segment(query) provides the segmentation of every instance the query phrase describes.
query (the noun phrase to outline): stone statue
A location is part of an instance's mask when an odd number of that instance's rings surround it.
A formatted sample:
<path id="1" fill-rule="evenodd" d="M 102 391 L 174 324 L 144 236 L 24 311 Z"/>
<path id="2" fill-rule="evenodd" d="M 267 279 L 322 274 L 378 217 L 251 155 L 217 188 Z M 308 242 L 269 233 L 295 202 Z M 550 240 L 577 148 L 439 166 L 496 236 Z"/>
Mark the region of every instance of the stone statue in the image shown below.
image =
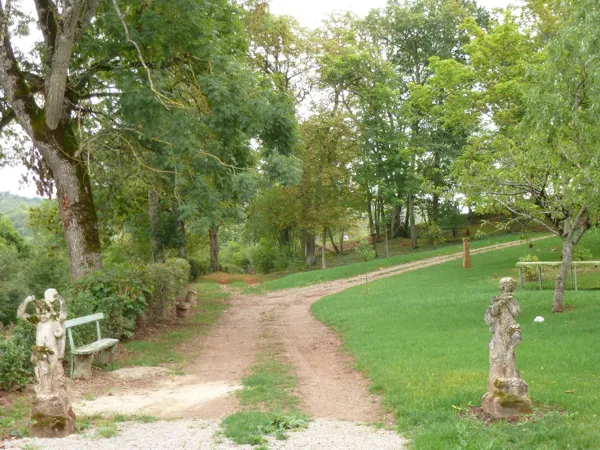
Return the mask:
<path id="1" fill-rule="evenodd" d="M 521 340 L 521 329 L 515 319 L 520 313 L 520 306 L 514 295 L 516 281 L 509 277 L 500 279 L 500 295 L 493 298 L 485 313 L 484 320 L 488 324 L 493 335 L 489 343 L 490 361 L 490 371 L 488 381 L 488 391 L 483 397 L 482 402 L 484 411 L 496 418 L 516 416 L 531 412 L 532 403 L 528 396 L 528 385 L 520 376 L 515 364 L 515 349 Z"/>
<path id="2" fill-rule="evenodd" d="M 18 308 L 17 317 L 36 325 L 36 344 L 32 349 L 32 362 L 35 367 L 36 383 L 34 387 L 36 394 L 36 399 L 32 407 L 32 421 L 30 425 L 30 434 L 39 437 L 62 437 L 72 433 L 75 425 L 75 418 L 67 391 L 66 380 L 64 376 L 63 361 L 65 349 L 65 333 L 64 322 L 67 316 L 67 310 L 65 301 L 54 288 L 45 291 L 44 299 L 36 300 L 34 296 L 27 297 Z M 32 302 L 35 307 L 36 314 L 30 314 L 25 311 Z M 57 300 L 59 305 L 58 314 L 55 309 Z"/>

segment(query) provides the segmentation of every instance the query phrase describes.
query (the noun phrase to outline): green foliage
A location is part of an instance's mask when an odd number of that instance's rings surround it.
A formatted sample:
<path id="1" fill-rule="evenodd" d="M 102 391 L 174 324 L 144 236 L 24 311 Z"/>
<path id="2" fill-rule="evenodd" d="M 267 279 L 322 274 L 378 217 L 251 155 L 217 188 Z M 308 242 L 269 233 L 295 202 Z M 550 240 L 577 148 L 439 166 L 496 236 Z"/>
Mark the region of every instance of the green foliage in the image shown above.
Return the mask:
<path id="1" fill-rule="evenodd" d="M 152 322 L 163 320 L 172 312 L 177 297 L 181 295 L 190 278 L 190 265 L 186 260 L 179 258 L 172 258 L 161 264 L 151 264 L 145 267 L 143 277 L 146 284 L 146 290 L 145 295 L 147 308 L 146 312 Z"/>
<path id="2" fill-rule="evenodd" d="M 538 276 L 537 269 L 533 267 L 526 266 L 522 268 L 524 276 L 527 281 L 532 281 L 537 280 Z M 538 262 L 539 260 L 538 256 L 529 254 L 519 258 L 519 262 Z"/>
<path id="3" fill-rule="evenodd" d="M 176 296 L 182 292 L 189 279 L 189 263 L 181 259 L 172 259 L 162 264 L 153 264 L 137 267 L 125 266 L 92 273 L 81 279 L 73 282 L 66 298 L 69 303 L 69 313 L 71 317 L 79 317 L 99 312 L 105 313 L 105 320 L 100 323 L 108 337 L 129 338 L 135 333 L 137 322 L 143 317 L 147 317 L 152 322 L 163 320 L 173 309 Z M 75 334 L 83 332 L 79 328 L 74 329 Z"/>
<path id="4" fill-rule="evenodd" d="M 100 324 L 106 337 L 123 338 L 130 338 L 134 334 L 137 322 L 147 310 L 147 302 L 146 295 L 153 289 L 147 281 L 141 268 L 133 267 L 134 268 L 106 270 L 92 273 L 81 279 L 73 282 L 66 296 L 70 318 L 82 317 L 99 312 L 104 313 L 105 319 Z M 73 330 L 75 336 L 88 343 L 93 335 L 92 325 L 88 327 L 78 327 Z M 76 342 L 76 345 L 83 345 L 83 342 Z"/>
<path id="5" fill-rule="evenodd" d="M 248 246 L 238 242 L 233 241 L 229 241 L 220 252 L 220 255 L 222 270 L 229 273 L 248 273 L 251 265 L 251 258 Z"/>
<path id="6" fill-rule="evenodd" d="M 367 262 L 375 258 L 376 254 L 372 246 L 368 242 L 363 240 L 359 244 L 355 249 L 356 252 L 363 261 Z"/>
<path id="7" fill-rule="evenodd" d="M 200 275 L 204 275 L 210 273 L 210 261 L 208 257 L 203 258 L 193 257 L 189 257 L 188 261 L 190 265 L 190 275 L 192 280 L 196 280 Z"/>
<path id="8" fill-rule="evenodd" d="M 27 322 L 23 321 L 19 321 L 10 334 L 4 336 L 0 335 L 0 388 L 9 391 L 17 390 L 21 389 L 27 385 L 33 376 L 33 365 L 31 362 L 31 349 L 35 342 L 35 330 L 33 326 Z"/>
<path id="9" fill-rule="evenodd" d="M 591 250 L 589 248 L 581 246 L 578 246 L 574 248 L 573 253 L 573 260 L 576 261 L 581 261 L 592 260 L 593 258 Z"/>
<path id="10" fill-rule="evenodd" d="M 19 396 L 16 400 L 8 409 L 0 408 L 0 440 L 10 436 L 10 437 L 19 438 L 27 436 L 27 423 L 30 412 L 30 406 L 27 402 L 24 396 Z"/>
<path id="11" fill-rule="evenodd" d="M 42 199 L 40 198 L 28 198 L 11 194 L 7 192 L 0 192 L 0 214 L 9 220 L 12 224 L 17 232 L 22 236 L 27 236 L 31 233 L 27 226 L 27 220 L 30 208 L 38 206 Z"/>
<path id="12" fill-rule="evenodd" d="M 438 245 L 442 244 L 446 241 L 443 230 L 439 227 L 437 223 L 433 222 L 429 222 L 424 228 L 422 233 L 424 238 L 432 245 L 433 245 L 436 249 Z"/>

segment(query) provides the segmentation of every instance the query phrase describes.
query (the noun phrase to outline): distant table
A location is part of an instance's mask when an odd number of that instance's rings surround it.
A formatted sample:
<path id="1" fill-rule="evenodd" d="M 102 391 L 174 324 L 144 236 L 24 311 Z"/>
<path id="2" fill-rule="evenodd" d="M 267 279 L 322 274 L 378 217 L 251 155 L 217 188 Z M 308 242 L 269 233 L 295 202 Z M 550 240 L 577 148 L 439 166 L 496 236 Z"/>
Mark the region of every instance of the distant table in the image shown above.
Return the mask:
<path id="1" fill-rule="evenodd" d="M 537 267 L 539 284 L 540 290 L 542 290 L 542 266 L 546 266 L 555 267 L 559 266 L 563 263 L 561 261 L 549 262 L 544 262 L 539 261 L 535 262 L 519 262 L 515 265 L 519 268 L 520 282 L 520 287 L 523 288 L 524 282 L 523 267 Z M 572 261 L 570 265 L 574 283 L 575 288 L 576 292 L 578 290 L 577 279 L 577 267 L 587 265 L 596 266 L 600 265 L 600 261 Z"/>

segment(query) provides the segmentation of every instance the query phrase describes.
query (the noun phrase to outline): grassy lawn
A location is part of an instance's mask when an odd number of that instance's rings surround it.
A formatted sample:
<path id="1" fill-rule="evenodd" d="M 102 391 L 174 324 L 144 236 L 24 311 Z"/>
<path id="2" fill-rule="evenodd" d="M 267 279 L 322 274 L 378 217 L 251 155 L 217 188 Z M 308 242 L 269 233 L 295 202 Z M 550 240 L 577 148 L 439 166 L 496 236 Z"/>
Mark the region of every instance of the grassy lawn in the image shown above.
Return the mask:
<path id="1" fill-rule="evenodd" d="M 351 277 L 365 273 L 366 267 L 364 261 L 351 264 L 333 267 L 323 270 L 314 270 L 296 273 L 267 281 L 256 287 L 245 289 L 249 293 L 253 293 L 306 286 L 333 280 Z M 407 249 L 408 253 L 398 255 L 387 258 L 380 258 L 369 262 L 369 270 L 374 270 L 389 267 L 435 256 L 450 254 L 462 250 L 462 242 L 446 244 L 435 249 L 430 248 L 413 250 Z M 521 235 L 517 233 L 491 236 L 471 241 L 472 249 L 518 240 Z M 538 237 L 544 235 L 540 233 L 531 233 L 528 237 Z"/>
<path id="2" fill-rule="evenodd" d="M 135 339 L 122 344 L 125 351 L 120 353 L 111 368 L 116 369 L 127 366 L 157 366 L 163 364 L 169 364 L 175 368 L 182 366 L 185 362 L 185 357 L 194 356 L 187 353 L 183 353 L 178 350 L 179 346 L 199 335 L 208 332 L 212 324 L 220 317 L 221 313 L 227 306 L 226 301 L 229 295 L 220 285 L 215 282 L 203 281 L 190 286 L 198 292 L 197 303 L 192 316 L 178 323 L 176 327 L 171 327 L 166 331 L 147 339 Z"/>
<path id="3" fill-rule="evenodd" d="M 498 280 L 504 276 L 519 277 L 515 264 L 522 255 L 535 254 L 542 260 L 560 259 L 560 240 L 552 238 L 534 243 L 533 249 L 525 245 L 472 256 L 473 269 L 463 270 L 459 260 L 377 281 L 371 284 L 368 297 L 362 285 L 325 298 L 313 305 L 313 312 L 319 319 L 340 332 L 348 349 L 355 355 L 359 369 L 364 371 L 372 381 L 372 389 L 383 394 L 385 404 L 395 412 L 400 431 L 413 440 L 416 449 L 600 449 L 600 359 L 600 341 L 597 337 L 600 329 L 600 292 L 594 290 L 566 291 L 566 302 L 572 305 L 573 310 L 557 315 L 551 315 L 552 290 L 549 282 L 547 290 L 540 292 L 533 281 L 515 295 L 521 304 L 522 314 L 518 320 L 522 327 L 523 339 L 517 350 L 517 366 L 528 383 L 535 410 L 529 420 L 513 424 L 501 421 L 487 426 L 466 412 L 470 405 L 480 405 L 485 390 L 489 366 L 487 343 L 491 336 L 483 320 L 483 315 L 491 297 L 498 294 Z M 579 244 L 591 248 L 594 259 L 600 258 L 600 233 L 590 232 Z M 599 273 L 591 272 L 579 278 L 581 288 L 598 286 Z M 542 324 L 533 324 L 533 318 L 541 314 L 547 321 Z"/>

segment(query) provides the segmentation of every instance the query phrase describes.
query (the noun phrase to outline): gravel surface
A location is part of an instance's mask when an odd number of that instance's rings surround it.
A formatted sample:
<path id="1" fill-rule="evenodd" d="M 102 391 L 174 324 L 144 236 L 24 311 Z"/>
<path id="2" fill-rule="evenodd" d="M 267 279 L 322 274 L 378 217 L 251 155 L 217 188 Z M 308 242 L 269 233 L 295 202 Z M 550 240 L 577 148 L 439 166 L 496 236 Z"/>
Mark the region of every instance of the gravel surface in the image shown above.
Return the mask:
<path id="1" fill-rule="evenodd" d="M 23 448 L 69 450 L 138 450 L 168 449 L 176 450 L 187 449 L 210 450 L 251 450 L 256 448 L 248 445 L 237 445 L 223 436 L 218 422 L 203 420 L 179 420 L 150 423 L 121 423 L 116 438 L 95 438 L 93 430 L 84 435 L 74 435 L 61 439 L 45 439 L 29 438 L 5 442 L 7 449 L 19 449 Z M 401 450 L 405 448 L 406 442 L 395 432 L 347 422 L 321 419 L 317 419 L 309 424 L 308 429 L 288 433 L 288 440 L 278 441 L 270 437 L 267 448 L 275 450 Z"/>

